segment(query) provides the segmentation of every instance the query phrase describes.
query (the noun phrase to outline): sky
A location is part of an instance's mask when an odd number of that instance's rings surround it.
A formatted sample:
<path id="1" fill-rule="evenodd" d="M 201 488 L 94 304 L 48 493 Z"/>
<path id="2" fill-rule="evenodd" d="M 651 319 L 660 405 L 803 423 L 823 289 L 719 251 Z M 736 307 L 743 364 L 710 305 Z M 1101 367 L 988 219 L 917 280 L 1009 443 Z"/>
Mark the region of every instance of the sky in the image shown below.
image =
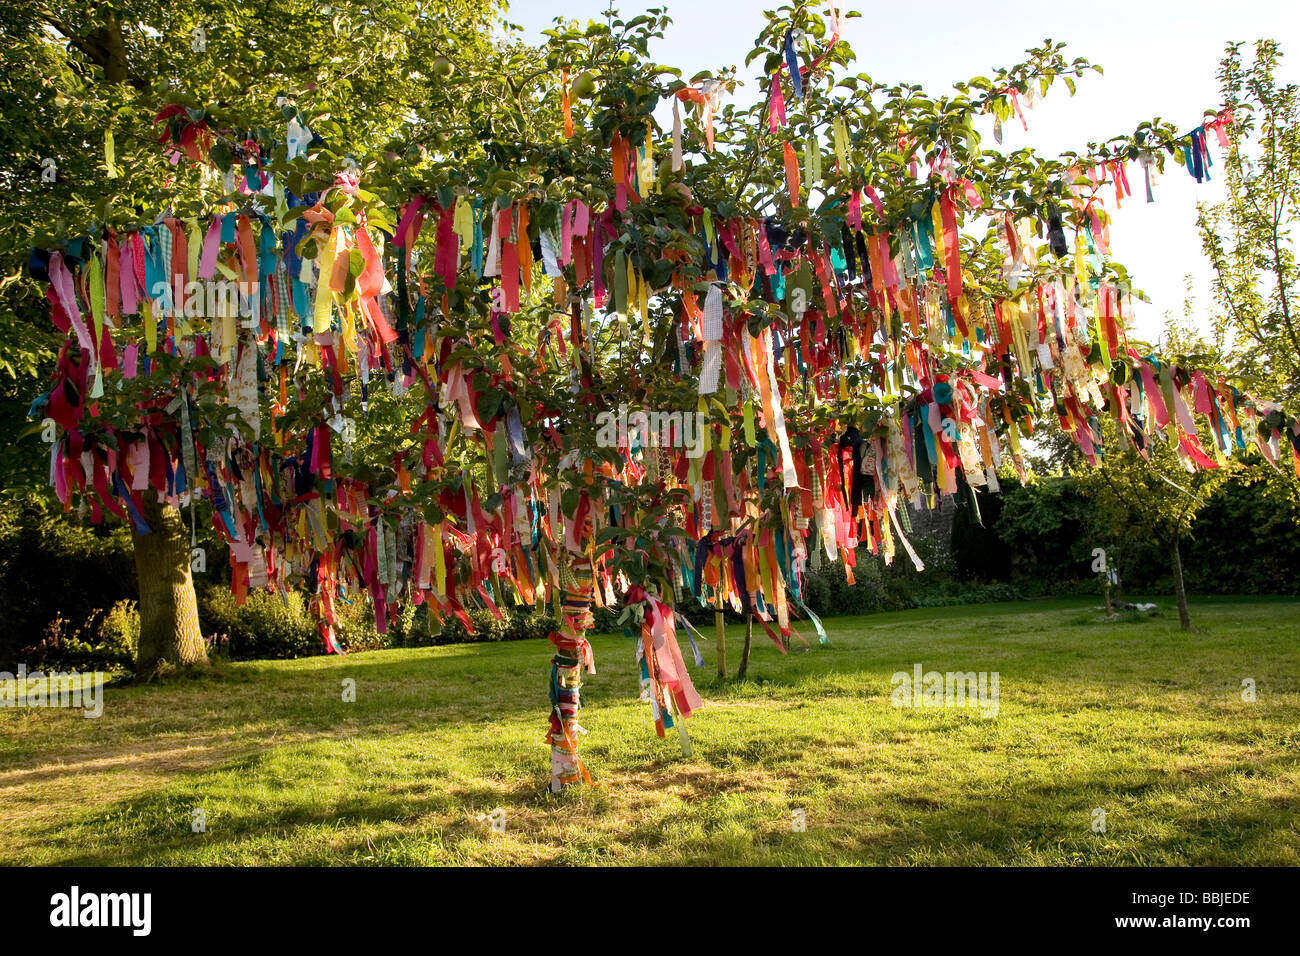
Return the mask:
<path id="1" fill-rule="evenodd" d="M 865 72 L 878 82 L 919 84 L 932 95 L 950 92 L 951 84 L 1023 61 L 1023 52 L 1047 39 L 1066 42 L 1066 59 L 1082 56 L 1104 68 L 1104 75 L 1085 74 L 1073 98 L 1060 83 L 1027 114 L 1028 133 L 1015 121 L 1004 124 L 1002 148 L 1012 150 L 1027 145 L 1049 155 L 1132 131 L 1141 120 L 1162 117 L 1185 132 L 1199 125 L 1204 110 L 1220 105 L 1217 71 L 1227 41 L 1279 40 L 1286 55 L 1279 74 L 1286 82 L 1300 82 L 1300 5 L 1291 0 L 1091 0 L 1087 3 L 1014 0 L 995 2 L 928 0 L 879 2 L 859 0 L 842 4 L 842 10 L 859 10 L 864 16 L 844 21 L 843 35 L 858 56 L 853 72 Z M 1195 224 L 1197 204 L 1221 202 L 1219 147 L 1211 134 L 1211 181 L 1200 184 L 1172 160 L 1154 183 L 1155 203 L 1145 204 L 1141 167 L 1130 163 L 1129 178 L 1135 194 L 1117 210 L 1108 191 L 1113 257 L 1127 266 L 1135 286 L 1144 291 L 1152 303 L 1137 302 L 1132 331 L 1149 342 L 1157 339 L 1167 313 L 1184 316 L 1185 276 L 1193 277 L 1193 323 L 1204 329 L 1210 302 L 1209 270 L 1204 261 Z M 761 11 L 778 7 L 779 2 L 624 0 L 614 5 L 626 20 L 649 6 L 666 6 L 673 23 L 651 54 L 657 62 L 679 67 L 687 78 L 700 70 L 736 65 L 746 82 L 734 96 L 748 105 L 757 96 L 757 61 L 745 70 L 743 62 L 764 21 Z M 608 0 L 512 0 L 507 18 L 524 28 L 524 39 L 540 42 L 556 15 L 579 20 L 603 19 Z M 995 149 L 991 119 L 981 131 L 984 148 Z"/>

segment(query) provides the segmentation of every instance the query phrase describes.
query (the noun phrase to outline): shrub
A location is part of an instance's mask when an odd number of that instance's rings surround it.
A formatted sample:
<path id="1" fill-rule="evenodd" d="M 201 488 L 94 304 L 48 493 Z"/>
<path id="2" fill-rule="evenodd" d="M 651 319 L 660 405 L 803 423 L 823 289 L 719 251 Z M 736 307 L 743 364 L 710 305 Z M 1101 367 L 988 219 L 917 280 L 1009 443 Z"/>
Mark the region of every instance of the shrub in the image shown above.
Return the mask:
<path id="1" fill-rule="evenodd" d="M 376 650 L 394 646 L 402 646 L 404 637 L 416 610 L 413 606 L 404 606 L 396 615 L 390 616 L 385 634 L 379 634 L 375 621 L 373 606 L 367 596 L 361 595 L 350 601 L 336 600 L 336 634 L 343 649 L 348 652 Z M 317 653 L 324 653 L 323 641 L 316 635 Z"/>
<path id="2" fill-rule="evenodd" d="M 104 617 L 99 629 L 99 646 L 107 653 L 130 661 L 134 661 L 138 648 L 140 629 L 140 621 L 135 601 L 127 599 L 118 602 L 112 606 Z"/>
<path id="3" fill-rule="evenodd" d="M 96 670 L 115 672 L 129 670 L 133 665 L 135 644 L 138 639 L 139 622 L 131 601 L 123 601 L 109 609 L 92 611 L 79 626 L 57 614 L 46 626 L 42 639 L 19 650 L 16 658 L 32 670 Z"/>
<path id="4" fill-rule="evenodd" d="M 471 611 L 468 615 L 475 633 L 469 634 L 458 618 L 453 617 L 447 620 L 440 632 L 427 638 L 427 643 L 435 645 L 463 643 L 509 641 L 529 639 L 544 639 L 559 626 L 554 617 L 544 612 L 530 610 L 514 609 L 503 613 L 503 619 L 497 620 L 489 611 Z"/>
<path id="5" fill-rule="evenodd" d="M 952 550 L 956 573 L 962 580 L 1003 581 L 1009 577 L 1012 558 L 1012 551 L 996 530 L 1003 510 L 1004 495 L 964 485 L 952 517 Z"/>
<path id="6" fill-rule="evenodd" d="M 57 653 L 60 646 L 73 638 L 93 648 L 98 641 L 98 627 L 105 614 L 120 601 L 135 597 L 135 571 L 130 533 L 125 528 L 81 525 L 72 517 L 48 509 L 41 500 L 20 500 L 7 495 L 0 503 L 0 596 L 0 618 L 5 625 L 0 634 L 0 664 L 9 669 L 20 660 L 29 662 L 35 655 Z"/>
<path id="7" fill-rule="evenodd" d="M 866 550 L 860 548 L 857 555 L 857 566 L 853 569 L 854 583 L 850 585 L 846 578 L 844 564 L 840 560 L 824 564 L 819 569 L 806 571 L 803 578 L 804 603 L 818 616 L 855 615 L 870 613 L 881 610 L 885 603 L 885 587 L 880 562 Z"/>
<path id="8" fill-rule="evenodd" d="M 1118 545 L 1109 536 L 1092 528 L 1089 520 L 1094 511 L 1080 493 L 1077 481 L 1071 477 L 1046 477 L 1024 486 L 1009 476 L 1001 479 L 1004 485 L 1004 497 L 998 518 L 991 526 L 1010 552 L 1009 576 L 1012 580 L 1031 582 L 1035 586 L 1052 592 L 1081 579 L 1091 579 L 1090 560 L 1092 547 L 1105 545 L 1112 552 Z"/>
<path id="9" fill-rule="evenodd" d="M 1241 474 L 1220 489 L 1198 516 L 1191 541 L 1182 549 L 1188 590 L 1218 593 L 1300 593 L 1300 536 L 1296 532 L 1300 524 L 1300 487 L 1292 474 L 1278 473 L 1256 462 L 1254 473 Z M 1167 567 L 1161 567 L 1162 577 L 1170 572 Z"/>
<path id="10" fill-rule="evenodd" d="M 956 581 L 953 587 L 927 590 L 916 593 L 912 598 L 915 607 L 936 607 L 1011 601 L 1024 599 L 1022 593 L 1014 585 L 1004 582 L 998 582 L 987 584 L 962 584 Z"/>
<path id="11" fill-rule="evenodd" d="M 203 633 L 219 641 L 224 636 L 228 655 L 232 659 L 282 659 L 323 653 L 322 643 L 302 594 L 290 591 L 287 595 L 261 590 L 249 593 L 243 606 L 238 605 L 229 589 L 221 585 L 209 585 L 201 594 L 199 603 L 200 621 Z"/>
<path id="12" fill-rule="evenodd" d="M 601 607 L 595 607 L 593 611 L 594 624 L 593 633 L 621 633 L 622 627 L 617 623 L 621 610 Z"/>

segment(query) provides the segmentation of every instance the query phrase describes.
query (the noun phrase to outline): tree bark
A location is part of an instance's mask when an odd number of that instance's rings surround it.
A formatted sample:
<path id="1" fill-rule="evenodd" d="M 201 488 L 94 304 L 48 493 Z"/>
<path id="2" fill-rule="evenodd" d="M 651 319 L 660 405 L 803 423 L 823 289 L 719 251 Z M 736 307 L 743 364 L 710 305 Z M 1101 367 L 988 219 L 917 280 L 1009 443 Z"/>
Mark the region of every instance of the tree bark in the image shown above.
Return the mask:
<path id="1" fill-rule="evenodd" d="M 177 509 L 157 499 L 155 491 L 145 491 L 143 517 L 151 532 L 144 535 L 133 532 L 134 553 L 139 589 L 140 632 L 136 663 L 137 679 L 148 680 L 157 675 L 164 662 L 173 667 L 182 668 L 207 665 L 206 649 L 200 629 L 196 597 L 192 581 L 189 544 L 184 523 Z"/>
<path id="2" fill-rule="evenodd" d="M 721 603 L 719 600 L 719 608 L 715 610 L 716 645 L 717 653 L 717 671 L 719 679 L 725 680 L 727 676 L 726 662 L 724 613 L 721 609 Z"/>
<path id="3" fill-rule="evenodd" d="M 104 25 L 90 32 L 89 38 L 102 54 L 97 60 L 104 70 L 107 83 L 114 85 L 126 82 L 131 79 L 121 26 L 113 12 L 109 11 Z"/>
<path id="4" fill-rule="evenodd" d="M 745 635 L 741 659 L 737 673 L 737 680 L 745 680 L 750 655 L 753 631 L 753 614 L 747 614 Z"/>
<path id="5" fill-rule="evenodd" d="M 1183 574 L 1179 540 L 1175 537 L 1172 542 L 1171 553 L 1175 593 L 1181 630 L 1190 630 L 1190 620 Z"/>
<path id="6" fill-rule="evenodd" d="M 150 88 L 150 82 L 131 71 L 122 25 L 113 11 L 108 10 L 103 25 L 96 26 L 81 34 L 80 29 L 85 29 L 84 24 L 79 29 L 58 19 L 47 12 L 41 14 L 42 19 L 64 36 L 70 45 L 103 70 L 106 83 L 111 86 L 127 83 L 142 93 Z"/>

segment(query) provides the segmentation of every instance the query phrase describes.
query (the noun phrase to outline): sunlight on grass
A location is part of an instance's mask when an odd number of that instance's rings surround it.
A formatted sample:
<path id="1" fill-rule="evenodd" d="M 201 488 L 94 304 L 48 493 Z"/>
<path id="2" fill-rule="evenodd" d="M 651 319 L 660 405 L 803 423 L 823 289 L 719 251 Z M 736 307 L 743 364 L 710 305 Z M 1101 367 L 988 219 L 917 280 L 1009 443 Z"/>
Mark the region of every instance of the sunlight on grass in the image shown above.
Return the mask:
<path id="1" fill-rule="evenodd" d="M 549 794 L 544 734 L 548 645 L 537 642 L 397 650 L 330 658 L 224 665 L 206 679 L 107 689 L 102 719 L 55 710 L 0 712 L 0 824 L 7 836 L 0 862 L 56 864 L 884 864 L 1300 864 L 1300 601 L 1219 599 L 1193 605 L 1194 631 L 1184 635 L 1168 611 L 1149 620 L 1102 622 L 1093 602 L 1070 600 L 911 611 L 827 621 L 832 645 L 785 656 L 756 635 L 748 682 L 718 682 L 710 660 L 695 676 L 707 704 L 688 724 L 695 755 L 683 759 L 674 736 L 655 738 L 646 705 L 637 701 L 632 642 L 616 635 L 593 639 L 598 669 L 584 687 L 585 760 L 602 787 Z M 896 708 L 890 704 L 891 675 L 920 663 L 926 670 L 999 672 L 1000 713 L 987 721 L 972 709 Z M 497 807 L 506 810 L 506 832 L 493 833 L 485 816 Z M 741 629 L 727 633 L 732 672 L 740 656 Z M 1255 679 L 1258 701 L 1242 701 L 1242 678 Z M 344 677 L 357 681 L 356 703 L 341 700 Z M 1093 809 L 1106 809 L 1107 831 L 1091 831 Z M 806 811 L 807 832 L 790 829 L 793 809 Z M 206 833 L 190 829 L 195 809 L 204 810 Z"/>

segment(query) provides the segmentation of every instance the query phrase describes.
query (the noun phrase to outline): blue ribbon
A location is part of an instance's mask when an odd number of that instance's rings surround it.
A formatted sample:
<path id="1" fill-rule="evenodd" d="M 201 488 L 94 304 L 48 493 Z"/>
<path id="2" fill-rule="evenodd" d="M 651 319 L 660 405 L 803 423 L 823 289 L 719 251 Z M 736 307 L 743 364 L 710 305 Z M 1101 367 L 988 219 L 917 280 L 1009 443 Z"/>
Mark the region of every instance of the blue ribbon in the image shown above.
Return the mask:
<path id="1" fill-rule="evenodd" d="M 802 81 L 800 73 L 798 57 L 794 47 L 792 30 L 788 29 L 785 36 L 784 46 L 785 60 L 790 71 L 794 90 L 801 101 L 804 97 Z"/>

